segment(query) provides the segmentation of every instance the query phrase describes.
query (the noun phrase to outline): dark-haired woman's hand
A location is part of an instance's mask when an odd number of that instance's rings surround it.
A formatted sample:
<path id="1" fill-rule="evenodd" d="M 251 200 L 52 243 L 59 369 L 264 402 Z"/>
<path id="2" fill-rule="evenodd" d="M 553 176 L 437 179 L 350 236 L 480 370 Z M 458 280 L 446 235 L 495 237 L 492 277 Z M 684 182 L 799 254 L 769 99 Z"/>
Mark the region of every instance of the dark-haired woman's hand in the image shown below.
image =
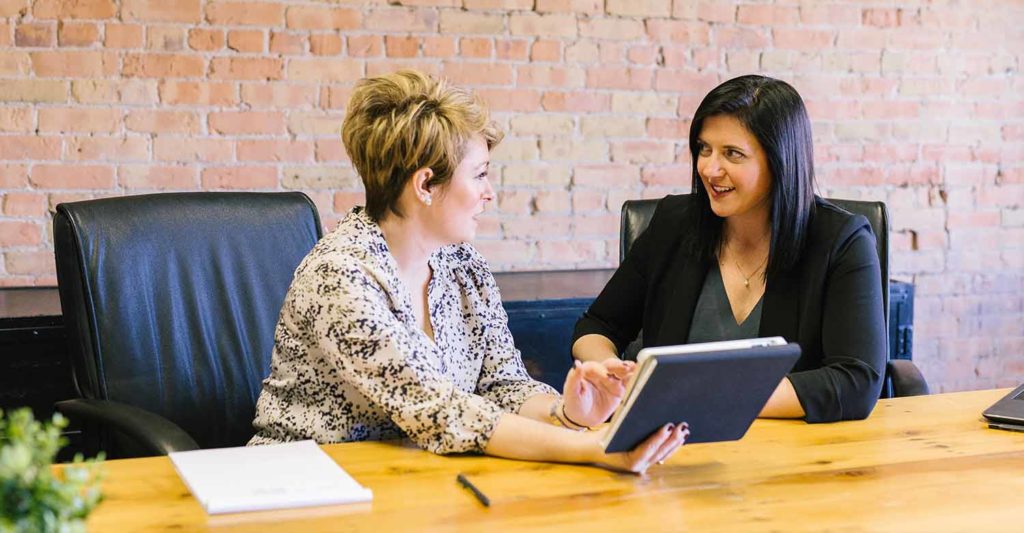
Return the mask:
<path id="1" fill-rule="evenodd" d="M 600 363 L 590 361 L 583 363 L 576 360 L 573 368 L 568 373 L 564 388 L 564 413 L 570 422 L 582 426 L 593 427 L 605 422 L 618 407 L 626 392 L 626 386 L 636 367 L 635 363 L 613 359 L 608 359 Z"/>

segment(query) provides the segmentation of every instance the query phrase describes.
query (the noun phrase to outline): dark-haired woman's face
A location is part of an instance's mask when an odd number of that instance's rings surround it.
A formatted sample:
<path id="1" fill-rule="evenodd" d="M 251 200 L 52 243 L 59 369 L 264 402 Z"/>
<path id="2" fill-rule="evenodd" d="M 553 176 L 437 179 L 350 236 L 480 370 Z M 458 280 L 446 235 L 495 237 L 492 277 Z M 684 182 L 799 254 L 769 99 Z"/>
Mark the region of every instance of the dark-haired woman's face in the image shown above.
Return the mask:
<path id="1" fill-rule="evenodd" d="M 699 137 L 699 147 L 697 170 L 709 197 L 712 211 L 718 216 L 724 218 L 747 215 L 768 215 L 770 211 L 770 195 L 773 180 L 764 150 L 750 131 L 736 118 L 726 115 L 717 115 L 705 118 Z"/>

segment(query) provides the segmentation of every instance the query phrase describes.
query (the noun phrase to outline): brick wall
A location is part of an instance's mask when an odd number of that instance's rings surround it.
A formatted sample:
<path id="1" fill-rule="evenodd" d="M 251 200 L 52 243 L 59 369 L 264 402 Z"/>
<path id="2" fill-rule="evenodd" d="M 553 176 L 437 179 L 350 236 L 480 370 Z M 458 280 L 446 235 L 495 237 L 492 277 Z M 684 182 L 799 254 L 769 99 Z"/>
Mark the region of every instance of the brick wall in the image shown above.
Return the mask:
<path id="1" fill-rule="evenodd" d="M 622 200 L 688 190 L 689 159 L 685 139 L 689 118 L 702 96 L 717 83 L 739 74 L 760 72 L 788 80 L 804 95 L 814 119 L 820 186 L 826 196 L 885 200 L 893 216 L 892 265 L 894 276 L 917 284 L 914 357 L 939 391 L 1015 384 L 1024 378 L 1024 82 L 1019 75 L 1024 49 L 1024 4 L 1018 0 L 971 2 L 790 1 L 592 0 L 400 0 L 366 2 L 155 0 L 0 0 L 0 285 L 54 285 L 50 214 L 59 201 L 166 190 L 302 189 L 315 199 L 329 227 L 362 196 L 337 135 L 353 80 L 411 65 L 478 89 L 510 134 L 494 155 L 498 201 L 483 225 L 479 246 L 498 270 L 604 267 L 616 264 L 618 213 Z"/>

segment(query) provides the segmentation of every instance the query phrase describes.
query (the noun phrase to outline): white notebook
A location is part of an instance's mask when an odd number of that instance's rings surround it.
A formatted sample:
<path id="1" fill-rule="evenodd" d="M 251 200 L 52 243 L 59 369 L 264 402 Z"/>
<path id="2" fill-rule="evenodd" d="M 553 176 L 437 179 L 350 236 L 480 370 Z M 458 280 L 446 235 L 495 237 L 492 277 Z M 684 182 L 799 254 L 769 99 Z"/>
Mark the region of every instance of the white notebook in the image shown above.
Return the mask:
<path id="1" fill-rule="evenodd" d="M 208 513 L 215 514 L 364 502 L 372 500 L 372 491 L 360 485 L 339 466 L 312 440 L 260 446 L 213 449 L 170 453 L 169 456 L 179 475 Z"/>

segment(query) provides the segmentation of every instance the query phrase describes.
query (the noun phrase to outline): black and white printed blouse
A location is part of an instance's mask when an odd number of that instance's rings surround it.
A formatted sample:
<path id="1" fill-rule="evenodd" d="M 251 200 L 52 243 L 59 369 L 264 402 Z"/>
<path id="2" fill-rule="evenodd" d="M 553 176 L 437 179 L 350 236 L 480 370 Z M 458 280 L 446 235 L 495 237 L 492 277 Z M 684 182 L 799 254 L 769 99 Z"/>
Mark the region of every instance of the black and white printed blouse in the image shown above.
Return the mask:
<path id="1" fill-rule="evenodd" d="M 397 275 L 397 266 L 378 225 L 356 206 L 332 233 L 323 238 L 300 264 L 285 299 L 276 330 L 270 375 L 263 382 L 253 425 L 257 432 L 248 444 L 262 444 L 311 438 L 322 443 L 409 437 L 421 447 L 435 453 L 482 452 L 503 412 L 515 413 L 528 398 L 540 393 L 557 394 L 554 389 L 529 377 L 511 336 L 497 286 L 484 258 L 469 244 L 445 246 L 428 259 L 434 275 L 428 286 L 429 311 L 435 338 L 433 342 L 419 327 L 412 311 L 410 294 Z"/>

